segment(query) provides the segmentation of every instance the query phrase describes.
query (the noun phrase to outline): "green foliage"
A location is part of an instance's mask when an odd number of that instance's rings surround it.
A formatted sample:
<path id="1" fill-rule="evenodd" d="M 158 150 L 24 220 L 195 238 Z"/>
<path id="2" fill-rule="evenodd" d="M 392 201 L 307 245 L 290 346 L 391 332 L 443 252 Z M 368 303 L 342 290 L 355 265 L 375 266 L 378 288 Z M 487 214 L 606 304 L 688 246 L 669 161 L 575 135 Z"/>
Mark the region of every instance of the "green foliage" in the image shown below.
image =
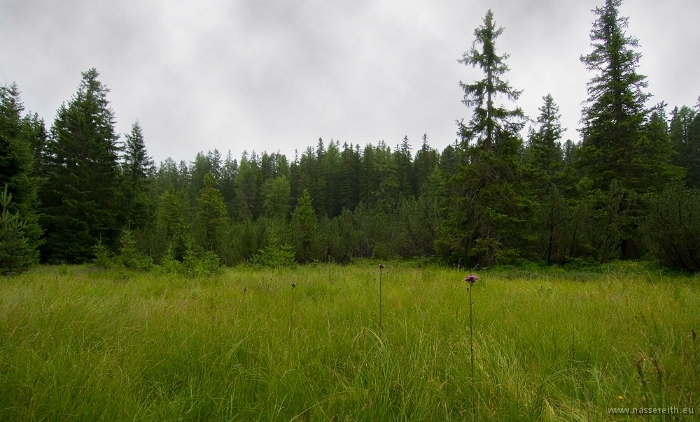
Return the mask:
<path id="1" fill-rule="evenodd" d="M 126 209 L 125 214 L 126 220 L 132 229 L 142 228 L 151 219 L 153 212 L 153 201 L 150 197 L 151 191 L 151 181 L 150 177 L 154 171 L 154 164 L 152 160 L 147 154 L 143 133 L 140 125 L 137 121 L 132 127 L 131 133 L 125 135 L 125 139 L 122 164 L 125 186 L 124 197 Z"/>
<path id="2" fill-rule="evenodd" d="M 119 255 L 114 259 L 117 263 L 128 269 L 141 270 L 149 270 L 153 264 L 151 257 L 145 255 L 138 251 L 136 243 L 133 237 L 133 232 L 128 229 L 123 229 L 120 236 L 119 241 L 120 246 L 119 251 Z"/>
<path id="3" fill-rule="evenodd" d="M 539 259 L 550 265 L 555 262 L 562 263 L 566 260 L 567 222 L 569 215 L 569 205 L 561 190 L 566 188 L 567 177 L 564 171 L 565 164 L 562 147 L 559 141 L 563 130 L 560 123 L 559 108 L 550 94 L 543 98 L 544 102 L 543 106 L 539 109 L 541 113 L 536 120 L 539 125 L 536 131 L 531 129 L 529 140 L 529 144 L 524 154 L 530 179 L 529 187 L 533 192 L 534 207 L 531 225 L 535 240 L 535 251 Z"/>
<path id="4" fill-rule="evenodd" d="M 270 228 L 267 241 L 268 245 L 251 258 L 251 262 L 254 264 L 269 268 L 292 267 L 296 265 L 294 251 L 290 245 L 281 243 L 276 228 Z"/>
<path id="5" fill-rule="evenodd" d="M 204 251 L 197 247 L 193 247 L 188 249 L 182 264 L 179 268 L 181 274 L 186 276 L 195 277 L 203 277 L 220 274 L 221 270 L 221 263 L 217 254 L 212 251 Z"/>
<path id="6" fill-rule="evenodd" d="M 287 218 L 289 210 L 290 194 L 291 187 L 289 182 L 283 174 L 282 176 L 272 179 L 267 179 L 263 186 L 263 197 L 264 195 L 263 207 L 265 211 L 265 215 L 271 218 L 278 217 L 283 218 Z"/>
<path id="7" fill-rule="evenodd" d="M 124 207 L 121 192 L 121 178 L 117 158 L 117 135 L 114 130 L 114 116 L 106 97 L 109 91 L 98 79 L 99 73 L 93 68 L 84 73 L 78 91 L 70 101 L 60 107 L 51 130 L 51 135 L 43 155 L 42 176 L 47 179 L 40 196 L 42 207 L 41 223 L 46 231 L 46 242 L 41 248 L 44 261 L 78 263 L 91 261 L 94 257 L 93 247 L 100 239 L 109 249 L 115 245 L 123 221 Z"/>
<path id="8" fill-rule="evenodd" d="M 156 221 L 156 230 L 160 239 L 159 246 L 163 246 L 163 250 L 156 254 L 157 258 L 161 256 L 165 253 L 165 248 L 170 248 L 174 258 L 179 261 L 183 260 L 190 241 L 191 243 L 190 228 L 189 224 L 191 217 L 190 207 L 183 190 L 175 192 L 171 186 L 160 198 Z"/>
<path id="9" fill-rule="evenodd" d="M 195 222 L 198 235 L 197 238 L 199 246 L 208 251 L 220 252 L 223 250 L 224 240 L 229 229 L 228 224 L 227 212 L 222 195 L 216 187 L 214 178 L 211 173 L 207 173 L 204 178 L 204 187 L 201 191 L 196 203 L 195 210 Z"/>
<path id="10" fill-rule="evenodd" d="M 650 202 L 650 211 L 645 226 L 645 232 L 649 242 L 652 255 L 662 263 L 681 270 L 700 271 L 700 191 L 696 189 L 687 189 L 679 184 L 668 185 L 661 194 L 653 196 Z"/>
<path id="11" fill-rule="evenodd" d="M 9 86 L 0 86 L 0 186 L 7 185 L 8 192 L 12 194 L 13 201 L 8 205 L 8 211 L 13 214 L 19 212 L 19 219 L 24 220 L 23 237 L 31 248 L 36 248 L 41 244 L 40 237 L 43 232 L 38 223 L 39 218 L 37 214 L 38 200 L 37 194 L 40 180 L 36 175 L 36 157 L 41 151 L 46 141 L 46 135 L 43 121 L 35 114 L 22 116 L 24 109 L 17 86 L 13 84 Z"/>
<path id="12" fill-rule="evenodd" d="M 111 252 L 104 245 L 100 239 L 93 249 L 94 251 L 94 257 L 93 261 L 96 266 L 104 269 L 108 269 L 113 268 L 119 265 L 119 264 L 115 262 Z"/>
<path id="13" fill-rule="evenodd" d="M 484 18 L 483 25 L 475 30 L 476 39 L 471 50 L 464 54 L 460 62 L 472 66 L 478 66 L 484 73 L 485 78 L 472 84 L 459 83 L 465 92 L 463 103 L 470 107 L 474 107 L 473 116 L 468 124 L 458 123 L 462 141 L 455 149 L 453 170 L 447 172 L 446 194 L 443 198 L 444 219 L 438 231 L 435 246 L 437 251 L 445 260 L 456 263 L 461 262 L 489 266 L 498 262 L 505 262 L 525 257 L 531 240 L 525 229 L 530 213 L 532 202 L 522 180 L 524 171 L 519 155 L 522 145 L 518 132 L 523 128 L 524 115 L 520 108 L 509 110 L 503 106 L 495 107 L 496 96 L 503 96 L 515 102 L 521 94 L 500 77 L 509 70 L 504 61 L 509 55 L 497 55 L 495 49 L 496 40 L 504 28 L 497 28 L 490 9 Z"/>
<path id="14" fill-rule="evenodd" d="M 4 191 L 0 192 L 0 205 L 2 208 L 2 214 L 0 214 L 0 274 L 6 275 L 11 274 L 18 274 L 25 271 L 38 262 L 38 252 L 28 240 L 25 234 L 26 222 L 22 220 L 18 212 L 10 214 L 8 209 L 12 199 L 12 195 L 8 193 L 8 187 L 5 183 Z"/>
<path id="15" fill-rule="evenodd" d="M 309 263 L 312 259 L 312 254 L 317 238 L 318 223 L 313 209 L 312 202 L 309 192 L 305 190 L 299 199 L 292 217 L 292 236 L 294 240 L 295 255 L 298 261 L 302 263 Z"/>
<path id="16" fill-rule="evenodd" d="M 593 52 L 580 58 L 588 70 L 596 73 L 587 86 L 589 97 L 583 110 L 582 144 L 577 154 L 579 168 L 593 183 L 593 188 L 603 194 L 614 191 L 621 198 L 609 198 L 608 203 L 618 203 L 617 209 L 608 208 L 607 221 L 615 227 L 606 227 L 600 235 L 609 238 L 619 236 L 617 253 L 609 257 L 635 258 L 639 256 L 634 240 L 645 213 L 641 199 L 650 193 L 659 191 L 665 182 L 679 179 L 683 173 L 678 168 L 670 164 L 671 146 L 666 131 L 663 113 L 657 112 L 650 116 L 645 104 L 650 95 L 642 90 L 647 87 L 646 76 L 636 73 L 641 54 L 634 50 L 639 46 L 636 38 L 626 35 L 627 19 L 619 16 L 620 0 L 606 0 L 604 6 L 594 9 L 598 19 L 594 22 L 591 37 Z"/>
<path id="17" fill-rule="evenodd" d="M 238 219 L 243 220 L 247 218 L 256 218 L 260 215 L 261 205 L 260 198 L 262 194 L 262 177 L 259 165 L 258 165 L 255 154 L 250 158 L 245 152 L 241 159 L 236 178 L 236 182 L 235 195 L 237 199 Z"/>
<path id="18" fill-rule="evenodd" d="M 158 268 L 160 272 L 167 274 L 176 274 L 188 277 L 205 277 L 220 274 L 222 269 L 219 257 L 213 251 L 205 251 L 196 246 L 188 247 L 185 252 L 184 258 L 180 261 L 176 259 L 176 252 L 174 247 L 169 246 Z"/>
<path id="19" fill-rule="evenodd" d="M 676 107 L 673 111 L 670 126 L 670 141 L 675 153 L 673 157 L 674 164 L 683 168 L 686 173 L 686 185 L 691 188 L 700 188 L 700 114 L 695 110 L 684 105 L 680 110 Z"/>

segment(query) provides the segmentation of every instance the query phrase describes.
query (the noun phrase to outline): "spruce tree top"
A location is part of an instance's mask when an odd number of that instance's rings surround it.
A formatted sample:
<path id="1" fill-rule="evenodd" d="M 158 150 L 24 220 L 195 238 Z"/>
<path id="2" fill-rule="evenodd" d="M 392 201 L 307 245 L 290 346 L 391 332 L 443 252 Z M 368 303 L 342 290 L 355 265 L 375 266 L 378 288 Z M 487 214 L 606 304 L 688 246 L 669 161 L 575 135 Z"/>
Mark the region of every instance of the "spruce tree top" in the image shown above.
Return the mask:
<path id="1" fill-rule="evenodd" d="M 641 54 L 635 51 L 639 44 L 636 38 L 626 35 L 624 30 L 628 24 L 628 19 L 619 15 L 620 0 L 605 0 L 605 4 L 593 11 L 598 17 L 594 23 L 590 35 L 593 52 L 580 58 L 588 70 L 595 72 L 587 87 L 589 97 L 583 109 L 581 131 L 583 139 L 579 155 L 579 167 L 593 182 L 595 188 L 606 190 L 615 179 L 628 189 L 641 193 L 656 189 L 667 181 L 678 177 L 678 170 L 669 164 L 671 151 L 667 136 L 660 136 L 649 124 L 650 110 L 644 105 L 651 95 L 642 90 L 647 87 L 646 76 L 636 73 Z"/>
<path id="2" fill-rule="evenodd" d="M 644 107 L 646 101 L 651 95 L 641 90 L 647 87 L 646 77 L 635 72 L 642 54 L 633 50 L 639 47 L 638 39 L 625 34 L 624 30 L 628 25 L 628 18 L 619 16 L 618 10 L 623 0 L 606 0 L 605 5 L 594 10 L 598 18 L 594 23 L 590 35 L 593 52 L 580 58 L 587 69 L 597 73 L 588 84 L 588 101 L 583 113 L 584 135 L 594 135 L 595 129 L 606 121 L 612 124 L 627 122 L 637 125 L 642 125 L 646 111 Z"/>
<path id="3" fill-rule="evenodd" d="M 463 54 L 463 58 L 457 62 L 481 68 L 485 74 L 485 78 L 470 84 L 459 83 L 465 93 L 463 103 L 469 107 L 475 107 L 474 114 L 468 125 L 460 124 L 460 134 L 465 141 L 477 140 L 486 150 L 490 150 L 497 141 L 500 132 L 516 133 L 523 128 L 524 112 L 519 108 L 510 111 L 503 106 L 498 107 L 494 106 L 495 97 L 501 95 L 515 102 L 519 97 L 522 91 L 515 90 L 509 83 L 501 78 L 509 69 L 505 62 L 509 55 L 505 54 L 498 56 L 496 52 L 496 40 L 502 33 L 504 28 L 498 28 L 494 20 L 492 11 L 488 10 L 482 24 L 474 30 L 475 40 L 470 51 Z"/>

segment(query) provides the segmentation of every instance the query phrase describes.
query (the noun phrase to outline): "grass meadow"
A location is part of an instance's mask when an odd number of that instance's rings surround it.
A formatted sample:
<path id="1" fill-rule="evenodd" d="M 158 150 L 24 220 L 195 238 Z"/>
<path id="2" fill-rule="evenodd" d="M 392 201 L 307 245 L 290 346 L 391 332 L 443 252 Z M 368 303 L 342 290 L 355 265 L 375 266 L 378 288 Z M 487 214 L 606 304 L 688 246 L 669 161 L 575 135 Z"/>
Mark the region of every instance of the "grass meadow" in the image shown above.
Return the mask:
<path id="1" fill-rule="evenodd" d="M 508 420 L 519 421 L 692 420 L 700 413 L 700 338 L 700 277 L 671 274 L 645 263 L 618 263 L 588 272 L 513 269 L 480 272 L 473 288 L 474 379 L 470 376 L 469 295 L 464 271 L 437 267 L 416 268 L 415 263 L 387 263 L 383 271 L 382 329 L 379 325 L 379 263 L 365 261 L 347 266 L 314 265 L 282 270 L 237 267 L 211 278 L 188 279 L 180 276 L 103 270 L 88 266 L 38 267 L 23 275 L 0 279 L 0 421 L 117 420 L 142 421 L 192 420 L 261 421 L 363 420 L 367 421 Z M 609 408 L 680 408 L 680 414 L 636 416 L 610 414 Z M 695 415 L 682 415 L 683 408 L 693 408 Z"/>

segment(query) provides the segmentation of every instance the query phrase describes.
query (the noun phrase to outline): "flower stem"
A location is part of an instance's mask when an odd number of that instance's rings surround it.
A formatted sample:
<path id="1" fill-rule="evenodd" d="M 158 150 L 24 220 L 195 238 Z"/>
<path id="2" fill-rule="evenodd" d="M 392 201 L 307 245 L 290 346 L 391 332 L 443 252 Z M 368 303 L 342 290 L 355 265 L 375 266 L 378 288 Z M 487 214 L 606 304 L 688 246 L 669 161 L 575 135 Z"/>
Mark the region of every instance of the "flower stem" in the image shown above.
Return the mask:
<path id="1" fill-rule="evenodd" d="M 470 342 L 470 357 L 471 379 L 472 392 L 471 397 L 472 406 L 473 410 L 473 415 L 475 421 L 476 419 L 476 409 L 475 394 L 474 371 L 474 363 L 473 340 L 473 312 L 472 291 L 473 285 L 471 285 L 468 290 L 469 290 L 469 320 Z"/>
<path id="2" fill-rule="evenodd" d="M 379 286 L 379 326 L 380 332 L 382 329 L 382 276 L 383 268 L 380 267 Z"/>

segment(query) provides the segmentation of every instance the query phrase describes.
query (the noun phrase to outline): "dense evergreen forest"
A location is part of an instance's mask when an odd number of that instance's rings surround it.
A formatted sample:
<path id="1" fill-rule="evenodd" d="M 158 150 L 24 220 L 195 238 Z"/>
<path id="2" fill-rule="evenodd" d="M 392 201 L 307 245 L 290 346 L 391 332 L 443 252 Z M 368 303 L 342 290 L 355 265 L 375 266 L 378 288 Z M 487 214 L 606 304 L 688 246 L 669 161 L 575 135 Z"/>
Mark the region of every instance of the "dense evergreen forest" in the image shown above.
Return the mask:
<path id="1" fill-rule="evenodd" d="M 194 268 L 250 262 L 272 266 L 330 260 L 341 263 L 359 257 L 390 258 L 429 257 L 445 263 L 484 267 L 528 261 L 551 265 L 583 261 L 648 258 L 685 270 L 700 270 L 700 105 L 670 108 L 663 102 L 649 108 L 646 77 L 637 72 L 641 55 L 637 40 L 626 33 L 627 19 L 618 15 L 621 0 L 608 0 L 598 9 L 591 33 L 591 50 L 580 58 L 591 74 L 581 120 L 581 142 L 564 141 L 556 99 L 545 94 L 539 115 L 528 118 L 516 104 L 521 92 L 506 81 L 508 55 L 496 51 L 496 40 L 503 33 L 490 10 L 474 33 L 475 41 L 459 62 L 483 71 L 483 79 L 460 84 L 471 118 L 457 123 L 458 141 L 441 151 L 432 148 L 426 135 L 418 142 L 405 138 L 393 147 L 383 141 L 365 146 L 320 140 L 291 159 L 280 153 L 246 152 L 238 159 L 215 150 L 199 154 L 190 162 L 167 159 L 156 166 L 148 154 L 139 122 L 123 138 L 115 132 L 115 117 L 108 100 L 108 91 L 94 68 L 84 72 L 76 94 L 60 107 L 49 131 L 40 116 L 26 112 L 16 84 L 0 87 L 0 238 L 0 266 L 4 273 L 18 273 L 38 262 L 57 263 L 103 262 L 144 269 L 156 263 L 165 268 Z"/>

